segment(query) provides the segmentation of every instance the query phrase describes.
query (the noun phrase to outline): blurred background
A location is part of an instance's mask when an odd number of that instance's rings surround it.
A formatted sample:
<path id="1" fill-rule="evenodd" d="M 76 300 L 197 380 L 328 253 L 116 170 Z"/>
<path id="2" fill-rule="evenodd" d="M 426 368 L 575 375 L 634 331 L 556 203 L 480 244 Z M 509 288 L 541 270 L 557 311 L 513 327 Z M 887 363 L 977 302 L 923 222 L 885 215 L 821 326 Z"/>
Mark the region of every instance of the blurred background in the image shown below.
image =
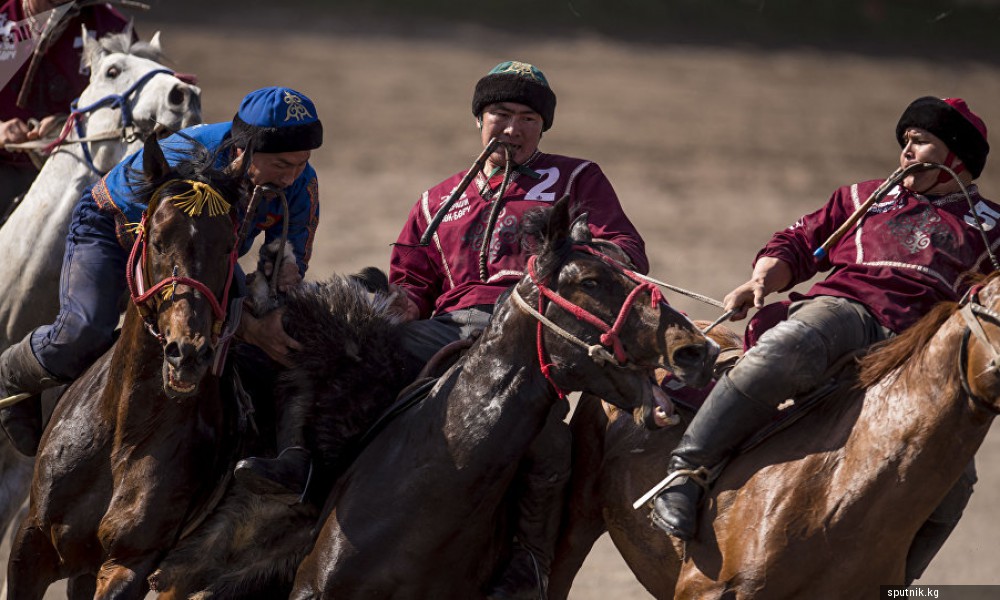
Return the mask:
<path id="1" fill-rule="evenodd" d="M 653 276 L 718 299 L 747 278 L 754 253 L 772 233 L 820 206 L 838 185 L 886 177 L 899 165 L 894 126 L 905 105 L 921 95 L 962 96 L 990 127 L 1000 130 L 1000 2 L 989 0 L 783 0 L 587 0 L 454 2 L 446 0 L 284 0 L 279 2 L 160 0 L 148 12 L 132 11 L 143 39 L 158 30 L 176 69 L 198 75 L 206 122 L 229 120 L 245 92 L 267 85 L 288 85 L 312 97 L 325 127 L 325 145 L 312 156 L 320 177 L 321 223 L 309 276 L 317 279 L 371 265 L 387 268 L 390 247 L 419 193 L 472 163 L 481 148 L 470 107 L 474 83 L 498 62 L 514 58 L 542 68 L 559 99 L 553 128 L 542 139 L 542 150 L 592 159 L 605 170 L 647 243 Z M 1000 503 L 1000 441 L 994 432 L 979 453 L 980 482 L 963 522 L 920 583 L 1000 583 L 994 560 L 1000 529 L 990 509 Z M 604 536 L 586 565 L 571 596 L 577 600 L 648 598 Z M 992 157 L 979 183 L 986 198 L 1000 198 L 1000 156 Z M 718 310 L 671 294 L 668 299 L 697 318 L 715 319 Z"/>

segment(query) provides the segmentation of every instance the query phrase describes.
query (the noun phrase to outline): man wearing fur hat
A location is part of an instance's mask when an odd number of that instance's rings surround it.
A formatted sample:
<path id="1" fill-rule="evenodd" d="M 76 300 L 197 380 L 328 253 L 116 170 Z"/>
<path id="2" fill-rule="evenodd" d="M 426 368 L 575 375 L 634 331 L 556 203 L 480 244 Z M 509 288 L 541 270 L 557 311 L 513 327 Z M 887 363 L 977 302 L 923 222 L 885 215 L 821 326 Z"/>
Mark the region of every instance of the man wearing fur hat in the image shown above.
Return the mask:
<path id="1" fill-rule="evenodd" d="M 552 127 L 557 99 L 545 76 L 535 65 L 510 60 L 496 66 L 476 83 L 471 110 L 484 148 L 495 138 L 502 143 L 487 157 L 485 165 L 451 207 L 427 246 L 418 245 L 434 216 L 468 172 L 458 172 L 422 194 L 410 212 L 392 252 L 390 274 L 401 310 L 411 319 L 403 345 L 408 352 L 425 362 L 448 343 L 475 336 L 486 326 L 498 298 L 523 276 L 528 256 L 516 235 L 523 215 L 530 209 L 549 205 L 569 194 L 574 216 L 586 212 L 593 237 L 615 243 L 640 273 L 649 270 L 643 241 L 624 212 L 612 186 L 596 163 L 585 160 L 541 152 L 539 146 L 543 133 Z M 512 561 L 491 591 L 490 598 L 539 598 L 539 588 L 546 586 L 559 523 L 561 502 L 570 467 L 570 433 L 564 422 L 566 407 L 558 406 L 525 460 L 524 494 L 520 498 L 515 550 Z M 509 180 L 504 189 L 505 171 Z"/>
<path id="2" fill-rule="evenodd" d="M 989 273 L 994 269 L 984 236 L 991 248 L 1000 243 L 1000 228 L 991 226 L 1000 216 L 1000 205 L 982 197 L 972 181 L 981 174 L 989 149 L 986 126 L 961 98 L 922 97 L 908 105 L 894 130 L 901 148 L 900 167 L 919 163 L 936 163 L 953 169 L 961 183 L 943 169 L 914 170 L 866 212 L 856 228 L 839 240 L 821 260 L 812 254 L 882 183 L 877 179 L 839 188 L 824 206 L 775 234 L 757 255 L 751 278 L 724 298 L 725 309 L 736 310 L 732 320 L 744 319 L 750 307 L 762 308 L 765 296 L 808 280 L 821 271 L 831 274 L 803 295 L 792 293 L 788 319 L 768 330 L 727 375 L 719 380 L 673 453 L 667 469 L 681 475 L 653 501 L 652 521 L 671 535 L 686 541 L 696 535 L 697 509 L 711 471 L 745 440 L 773 420 L 779 403 L 817 387 L 828 368 L 843 357 L 905 330 L 941 301 L 957 301 L 968 288 L 967 271 Z M 917 535 L 907 558 L 906 581 L 918 578 L 957 523 L 977 481 L 972 463 Z M 976 215 L 960 189 L 967 187 Z M 982 232 L 977 221 L 986 221 Z"/>
<path id="3" fill-rule="evenodd" d="M 126 291 L 125 269 L 133 235 L 127 225 L 140 222 L 145 206 L 132 197 L 133 184 L 142 178 L 143 150 L 128 156 L 83 195 L 72 214 L 61 277 L 60 312 L 54 323 L 39 327 L 0 355 L 0 399 L 27 392 L 36 395 L 0 411 L 0 422 L 17 451 L 34 456 L 44 427 L 38 395 L 44 389 L 75 379 L 111 346 L 120 315 L 119 300 Z M 292 89 L 271 86 L 246 95 L 232 121 L 194 126 L 159 142 L 169 163 L 182 161 L 194 141 L 215 155 L 216 165 L 245 171 L 249 186 L 269 184 L 282 188 L 288 201 L 288 214 L 284 215 L 279 198 L 268 199 L 258 207 L 239 255 L 249 252 L 254 238 L 263 230 L 266 242 L 281 236 L 283 218 L 288 220 L 288 237 L 296 259 L 285 264 L 279 276 L 279 287 L 285 288 L 300 281 L 307 267 L 318 220 L 319 203 L 316 173 L 308 162 L 312 151 L 322 145 L 322 127 L 311 99 Z M 276 361 L 287 362 L 287 351 L 299 344 L 284 332 L 278 312 L 259 319 L 243 312 L 236 335 L 261 349 Z M 233 280 L 242 286 L 241 274 Z"/>

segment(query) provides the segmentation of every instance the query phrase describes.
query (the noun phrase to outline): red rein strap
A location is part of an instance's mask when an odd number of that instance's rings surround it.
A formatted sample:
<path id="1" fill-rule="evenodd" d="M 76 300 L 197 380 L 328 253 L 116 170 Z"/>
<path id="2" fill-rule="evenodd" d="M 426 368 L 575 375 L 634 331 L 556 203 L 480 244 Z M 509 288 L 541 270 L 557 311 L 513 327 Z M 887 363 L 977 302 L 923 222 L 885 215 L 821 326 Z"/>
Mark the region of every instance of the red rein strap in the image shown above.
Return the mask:
<path id="1" fill-rule="evenodd" d="M 657 285 L 641 279 L 632 271 L 625 268 L 618 262 L 588 246 L 576 245 L 572 249 L 592 254 L 608 264 L 621 270 L 626 276 L 638 284 L 630 293 L 621 307 L 614 324 L 610 326 L 597 316 L 570 302 L 550 289 L 546 284 L 538 279 L 535 268 L 536 256 L 530 256 L 527 265 L 529 276 L 540 292 L 537 311 L 544 315 L 544 300 L 548 299 L 574 316 L 578 320 L 586 322 L 603 332 L 600 338 L 602 345 L 611 348 L 617 361 L 621 364 L 628 363 L 628 358 L 619 335 L 632 308 L 641 293 L 648 291 L 651 297 L 651 306 L 657 306 L 665 300 Z M 537 327 L 537 350 L 542 373 L 555 389 L 560 398 L 564 398 L 565 394 L 555 383 L 551 376 L 551 370 L 555 365 L 548 362 L 542 340 L 542 324 L 539 320 Z"/>
<path id="2" fill-rule="evenodd" d="M 153 329 L 158 338 L 163 337 L 155 331 L 155 325 L 152 325 L 150 315 L 152 311 L 149 305 L 151 297 L 169 285 L 186 285 L 202 293 L 208 300 L 216 320 L 213 324 L 213 337 L 219 335 L 227 313 L 229 291 L 238 257 L 238 248 L 235 244 L 229 256 L 228 272 L 221 302 L 217 299 L 215 295 L 205 284 L 192 278 L 181 276 L 173 276 L 165 278 L 148 289 L 144 289 L 143 275 L 141 267 L 146 262 L 146 243 L 145 236 L 147 215 L 143 214 L 127 264 L 126 277 L 131 298 L 142 316 Z M 136 259 L 140 254 L 142 259 L 141 265 Z M 234 234 L 237 225 L 234 221 Z"/>

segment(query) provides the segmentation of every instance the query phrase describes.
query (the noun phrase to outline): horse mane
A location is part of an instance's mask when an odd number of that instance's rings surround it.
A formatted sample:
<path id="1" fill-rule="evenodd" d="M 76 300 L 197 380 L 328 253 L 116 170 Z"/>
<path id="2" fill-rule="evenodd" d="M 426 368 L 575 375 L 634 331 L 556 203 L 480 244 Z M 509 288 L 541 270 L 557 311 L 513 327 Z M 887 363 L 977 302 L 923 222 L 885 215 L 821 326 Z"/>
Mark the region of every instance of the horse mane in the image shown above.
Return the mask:
<path id="1" fill-rule="evenodd" d="M 171 153 L 178 154 L 180 158 L 172 165 L 171 170 L 165 177 L 152 180 L 146 178 L 143 170 L 129 167 L 129 186 L 134 198 L 148 200 L 155 190 L 167 183 L 164 193 L 175 193 L 181 185 L 181 180 L 198 181 L 209 185 L 221 194 L 223 198 L 240 198 L 245 189 L 245 179 L 238 174 L 234 174 L 215 166 L 218 156 L 226 149 L 225 145 L 216 152 L 210 152 L 205 146 L 181 133 L 186 142 L 171 141 L 169 146 Z M 167 184 L 173 180 L 177 180 L 177 185 Z"/>
<path id="2" fill-rule="evenodd" d="M 863 359 L 859 374 L 859 386 L 869 387 L 902 366 L 925 347 L 947 319 L 956 312 L 959 306 L 957 302 L 944 301 L 938 304 L 919 321 L 901 334 L 893 338 L 874 345 L 870 353 Z M 965 277 L 970 285 L 982 284 L 1000 275 L 1000 271 L 987 276 L 979 274 L 970 274 Z"/>
<path id="3" fill-rule="evenodd" d="M 520 244 L 527 254 L 548 257 L 544 261 L 540 260 L 536 263 L 538 276 L 544 280 L 552 273 L 558 271 L 573 250 L 573 246 L 588 246 L 620 262 L 629 269 L 634 268 L 630 257 L 611 241 L 597 239 L 578 240 L 571 233 L 563 235 L 558 223 L 553 223 L 554 210 L 552 206 L 529 209 L 523 216 L 519 231 Z"/>
<path id="4" fill-rule="evenodd" d="M 864 388 L 873 385 L 893 371 L 902 366 L 918 352 L 923 349 L 945 321 L 954 313 L 957 307 L 957 302 L 940 302 L 919 321 L 898 336 L 874 345 L 870 353 L 862 359 L 859 375 L 859 385 Z"/>
<path id="5" fill-rule="evenodd" d="M 116 53 L 127 54 L 151 60 L 162 64 L 166 58 L 162 51 L 152 46 L 147 42 L 141 41 L 133 41 L 133 33 L 130 26 L 123 32 L 106 34 L 97 40 L 102 50 L 110 54 Z"/>

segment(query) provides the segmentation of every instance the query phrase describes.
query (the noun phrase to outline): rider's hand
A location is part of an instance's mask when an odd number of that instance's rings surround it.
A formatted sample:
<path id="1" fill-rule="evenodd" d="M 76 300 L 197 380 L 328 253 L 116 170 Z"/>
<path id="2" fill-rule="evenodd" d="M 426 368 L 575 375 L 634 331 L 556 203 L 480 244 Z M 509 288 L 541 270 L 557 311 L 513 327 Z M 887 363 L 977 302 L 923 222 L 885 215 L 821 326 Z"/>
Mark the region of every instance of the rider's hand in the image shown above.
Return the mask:
<path id="1" fill-rule="evenodd" d="M 297 264 L 293 261 L 285 261 L 282 265 L 279 273 L 277 286 L 280 292 L 285 292 L 299 284 L 302 280 Z"/>
<path id="2" fill-rule="evenodd" d="M 9 120 L 0 122 L 0 146 L 10 143 L 22 143 L 28 140 L 28 135 L 30 128 L 25 122 L 19 118 L 14 118 Z"/>
<path id="3" fill-rule="evenodd" d="M 420 318 L 420 310 L 418 306 L 409 296 L 403 287 L 391 283 L 389 287 L 391 293 L 392 301 L 391 309 L 399 314 L 404 322 L 414 321 Z"/>
<path id="4" fill-rule="evenodd" d="M 726 311 L 735 310 L 730 320 L 735 321 L 745 318 L 751 306 L 758 309 L 763 307 L 766 296 L 775 291 L 782 290 L 790 284 L 792 279 L 791 267 L 785 262 L 777 258 L 764 256 L 760 258 L 755 265 L 751 279 L 733 290 L 725 297 L 723 303 Z"/>
<path id="5" fill-rule="evenodd" d="M 258 319 L 245 311 L 242 316 L 237 332 L 237 336 L 244 341 L 258 347 L 274 360 L 286 366 L 293 366 L 288 356 L 289 350 L 302 350 L 303 346 L 297 341 L 286 333 L 282 324 L 283 309 L 277 309 Z"/>
<path id="6" fill-rule="evenodd" d="M 33 140 L 44 139 L 53 136 L 53 137 L 59 133 L 58 129 L 59 117 L 55 115 L 51 115 L 45 117 L 38 122 L 37 126 L 30 128 L 27 134 L 27 140 Z"/>

